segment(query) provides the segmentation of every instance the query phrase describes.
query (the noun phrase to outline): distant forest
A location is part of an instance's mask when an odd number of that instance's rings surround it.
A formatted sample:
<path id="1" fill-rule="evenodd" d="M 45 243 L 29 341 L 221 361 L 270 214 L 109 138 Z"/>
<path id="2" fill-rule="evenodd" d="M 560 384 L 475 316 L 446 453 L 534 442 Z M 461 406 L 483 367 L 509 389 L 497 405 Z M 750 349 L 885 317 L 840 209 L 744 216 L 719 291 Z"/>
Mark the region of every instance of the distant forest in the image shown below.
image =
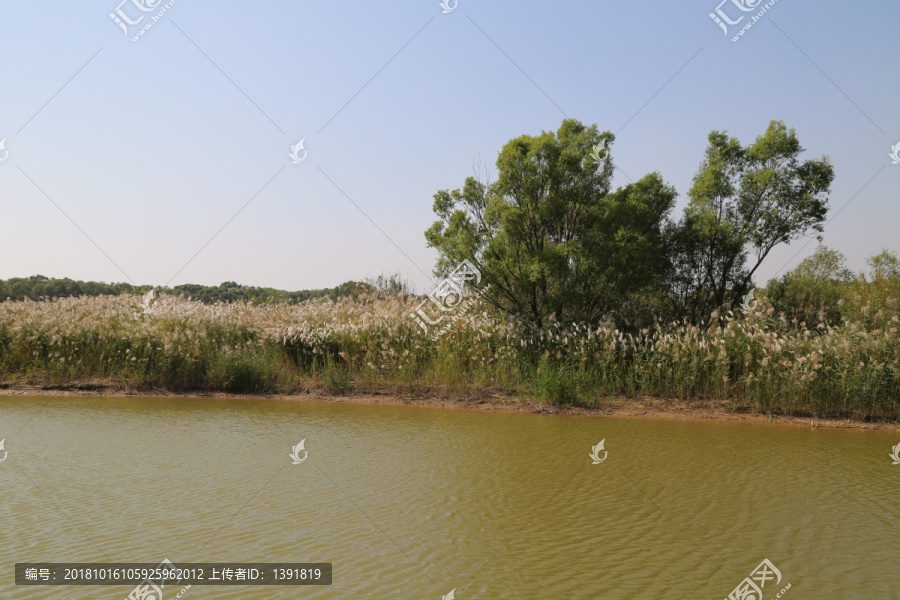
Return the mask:
<path id="1" fill-rule="evenodd" d="M 207 286 L 196 284 L 185 284 L 169 288 L 159 288 L 165 292 L 206 303 L 245 301 L 266 302 L 274 301 L 299 302 L 313 298 L 326 297 L 333 299 L 345 296 L 374 291 L 375 287 L 368 283 L 348 281 L 336 287 L 314 290 L 286 291 L 270 288 L 246 286 L 231 282 L 225 282 L 217 286 Z M 0 301 L 10 300 L 21 301 L 27 298 L 33 301 L 66 297 L 133 294 L 145 294 L 153 287 L 148 285 L 137 286 L 126 283 L 107 283 L 88 281 L 78 281 L 67 278 L 57 279 L 39 275 L 35 275 L 27 278 L 13 278 L 6 280 L 0 280 Z"/>

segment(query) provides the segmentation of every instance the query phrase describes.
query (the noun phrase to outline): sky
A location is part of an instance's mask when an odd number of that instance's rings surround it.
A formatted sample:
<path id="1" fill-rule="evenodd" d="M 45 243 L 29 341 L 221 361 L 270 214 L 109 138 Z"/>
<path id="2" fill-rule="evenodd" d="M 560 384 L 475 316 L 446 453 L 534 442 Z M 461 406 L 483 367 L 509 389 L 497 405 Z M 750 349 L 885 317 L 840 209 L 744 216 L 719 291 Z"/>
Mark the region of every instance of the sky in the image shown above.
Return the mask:
<path id="1" fill-rule="evenodd" d="M 439 0 L 397 1 L 197 2 L 193 0 L 101 0 L 27 2 L 0 0 L 0 159 L 0 279 L 34 275 L 158 285 L 237 283 L 293 290 L 328 287 L 381 274 L 402 273 L 422 292 L 430 292 L 436 255 L 422 235 L 436 218 L 431 208 L 435 191 L 460 187 L 478 160 L 492 168 L 502 145 L 519 135 L 555 131 L 567 116 L 615 133 L 616 187 L 657 170 L 680 193 L 673 217 L 680 215 L 711 130 L 725 130 L 747 145 L 775 118 L 796 129 L 807 159 L 828 155 L 836 171 L 823 243 L 844 253 L 853 271 L 866 269 L 865 259 L 886 248 L 900 252 L 900 167 L 888 156 L 900 139 L 900 82 L 895 25 L 900 22 L 900 3 L 776 0 L 735 43 L 731 38 L 767 5 L 759 0 L 687 0 L 679 2 L 568 2 Z M 811 237 L 774 250 L 757 273 L 757 285 L 794 267 L 817 247 Z M 736 24 L 721 29 L 709 15 L 717 10 Z"/>

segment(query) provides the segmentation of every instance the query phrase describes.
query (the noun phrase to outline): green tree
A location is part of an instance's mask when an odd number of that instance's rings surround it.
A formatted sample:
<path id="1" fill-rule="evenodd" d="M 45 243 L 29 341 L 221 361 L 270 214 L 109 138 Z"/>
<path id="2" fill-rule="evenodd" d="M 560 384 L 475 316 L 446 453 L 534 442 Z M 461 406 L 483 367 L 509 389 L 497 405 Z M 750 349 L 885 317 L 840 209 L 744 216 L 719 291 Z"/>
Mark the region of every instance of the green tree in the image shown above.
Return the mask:
<path id="1" fill-rule="evenodd" d="M 870 330 L 878 329 L 889 330 L 897 326 L 895 319 L 900 318 L 900 259 L 895 252 L 886 249 L 865 260 L 871 270 L 867 273 L 860 273 L 849 289 L 843 309 L 847 320 L 864 324 Z"/>
<path id="2" fill-rule="evenodd" d="M 821 234 L 834 171 L 827 157 L 802 161 L 798 158 L 804 152 L 793 129 L 788 129 L 782 121 L 772 121 L 764 134 L 746 147 L 725 132 L 713 131 L 702 163 L 689 192 L 689 203 L 680 222 L 671 226 L 668 231 L 673 267 L 670 283 L 672 294 L 688 316 L 695 322 L 706 320 L 712 311 L 723 305 L 735 303 L 750 288 L 753 275 L 774 247 L 814 233 Z"/>
<path id="3" fill-rule="evenodd" d="M 415 286 L 405 277 L 399 272 L 386 275 L 382 274 L 375 277 L 369 277 L 365 278 L 364 283 L 369 286 L 378 294 L 387 296 L 408 295 L 415 295 Z"/>
<path id="4" fill-rule="evenodd" d="M 900 277 L 900 259 L 897 254 L 887 249 L 883 249 L 880 253 L 865 260 L 870 269 L 869 277 L 873 282 L 882 279 L 887 279 Z"/>
<path id="5" fill-rule="evenodd" d="M 661 281 L 665 264 L 662 225 L 674 203 L 676 192 L 655 173 L 614 192 L 609 192 L 614 169 L 610 151 L 615 136 L 567 118 L 556 132 L 520 136 L 505 144 L 497 159 L 498 180 L 493 183 L 469 176 L 461 189 L 438 191 L 434 197 L 434 210 L 439 219 L 425 233 L 426 241 L 440 253 L 434 274 L 444 276 L 461 260 L 470 259 L 480 270 L 488 303 L 541 327 L 551 314 L 560 319 L 592 322 L 625 305 L 628 301 Z"/>
<path id="6" fill-rule="evenodd" d="M 344 296 L 356 296 L 374 291 L 374 287 L 366 283 L 348 281 L 334 288 L 291 292 L 267 288 L 240 285 L 234 282 L 225 282 L 217 286 L 207 286 L 196 284 L 182 284 L 171 289 L 163 287 L 161 291 L 173 293 L 205 303 L 246 301 L 257 302 L 282 301 L 298 302 L 313 298 L 328 297 L 334 300 Z M 112 283 L 75 281 L 68 278 L 58 279 L 50 278 L 40 275 L 35 275 L 28 278 L 12 278 L 8 280 L 0 280 L 0 302 L 7 300 L 20 301 L 27 297 L 32 300 L 68 297 L 131 294 L 145 294 L 153 287 L 148 285 L 136 286 L 126 283 Z"/>
<path id="7" fill-rule="evenodd" d="M 76 281 L 68 278 L 58 279 L 51 278 L 41 275 L 36 275 L 26 278 L 12 278 L 8 280 L 0 280 L 0 302 L 8 299 L 20 301 L 27 297 L 31 300 L 59 298 L 71 296 L 75 297 L 85 295 L 94 296 L 103 294 L 110 295 L 118 295 L 122 293 L 131 293 L 135 288 L 127 283 L 115 283 L 109 284 L 103 283 Z"/>
<path id="8" fill-rule="evenodd" d="M 845 255 L 821 244 L 812 255 L 806 258 L 794 269 L 785 274 L 779 279 L 770 280 L 765 293 L 775 309 L 812 327 L 821 322 L 833 325 L 840 323 L 843 317 L 842 301 L 854 279 L 853 272 L 847 269 Z"/>

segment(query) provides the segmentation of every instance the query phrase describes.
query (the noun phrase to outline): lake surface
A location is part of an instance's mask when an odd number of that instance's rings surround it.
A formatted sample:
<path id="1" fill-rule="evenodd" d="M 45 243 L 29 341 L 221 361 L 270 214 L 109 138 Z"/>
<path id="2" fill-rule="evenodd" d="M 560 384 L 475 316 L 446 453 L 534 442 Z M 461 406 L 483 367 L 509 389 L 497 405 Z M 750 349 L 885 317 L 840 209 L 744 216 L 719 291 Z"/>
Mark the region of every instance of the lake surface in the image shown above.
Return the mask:
<path id="1" fill-rule="evenodd" d="M 9 458 L 0 464 L 0 599 L 124 599 L 134 586 L 32 587 L 12 585 L 15 562 L 280 562 L 333 562 L 333 585 L 327 587 L 193 586 L 181 598 L 264 600 L 280 598 L 439 599 L 455 588 L 455 599 L 724 599 L 767 558 L 782 577 L 765 583 L 763 599 L 771 600 L 790 583 L 782 598 L 900 598 L 900 465 L 891 465 L 890 448 L 900 442 L 900 431 L 816 430 L 775 425 L 484 413 L 454 409 L 309 402 L 171 398 L 0 397 L 0 435 Z M 296 466 L 288 454 L 304 438 L 308 459 Z M 592 465 L 591 448 L 605 438 L 606 461 Z"/>

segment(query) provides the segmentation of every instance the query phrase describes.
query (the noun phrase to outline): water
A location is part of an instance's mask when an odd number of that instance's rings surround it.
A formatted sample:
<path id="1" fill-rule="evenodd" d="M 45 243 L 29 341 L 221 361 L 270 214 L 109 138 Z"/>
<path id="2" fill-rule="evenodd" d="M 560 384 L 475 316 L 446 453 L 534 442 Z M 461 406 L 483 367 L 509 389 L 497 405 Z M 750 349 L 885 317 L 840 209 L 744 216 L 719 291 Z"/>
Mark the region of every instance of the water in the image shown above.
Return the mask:
<path id="1" fill-rule="evenodd" d="M 182 599 L 348 598 L 439 599 L 455 587 L 456 599 L 591 599 L 724 598 L 766 558 L 781 572 L 782 580 L 767 582 L 762 598 L 770 600 L 789 583 L 783 598 L 900 598 L 900 493 L 900 465 L 891 465 L 890 448 L 900 442 L 900 431 L 818 430 L 777 425 L 480 413 L 454 409 L 310 402 L 170 398 L 1 397 L 0 434 L 10 455 L 0 466 L 0 599 L 124 599 L 132 587 L 28 587 L 12 585 L 15 562 L 277 562 L 333 562 L 335 583 L 329 587 L 191 587 Z M 291 465 L 290 448 L 305 438 L 310 457 L 300 465 Z M 603 438 L 609 458 L 595 466 L 587 454 Z"/>

